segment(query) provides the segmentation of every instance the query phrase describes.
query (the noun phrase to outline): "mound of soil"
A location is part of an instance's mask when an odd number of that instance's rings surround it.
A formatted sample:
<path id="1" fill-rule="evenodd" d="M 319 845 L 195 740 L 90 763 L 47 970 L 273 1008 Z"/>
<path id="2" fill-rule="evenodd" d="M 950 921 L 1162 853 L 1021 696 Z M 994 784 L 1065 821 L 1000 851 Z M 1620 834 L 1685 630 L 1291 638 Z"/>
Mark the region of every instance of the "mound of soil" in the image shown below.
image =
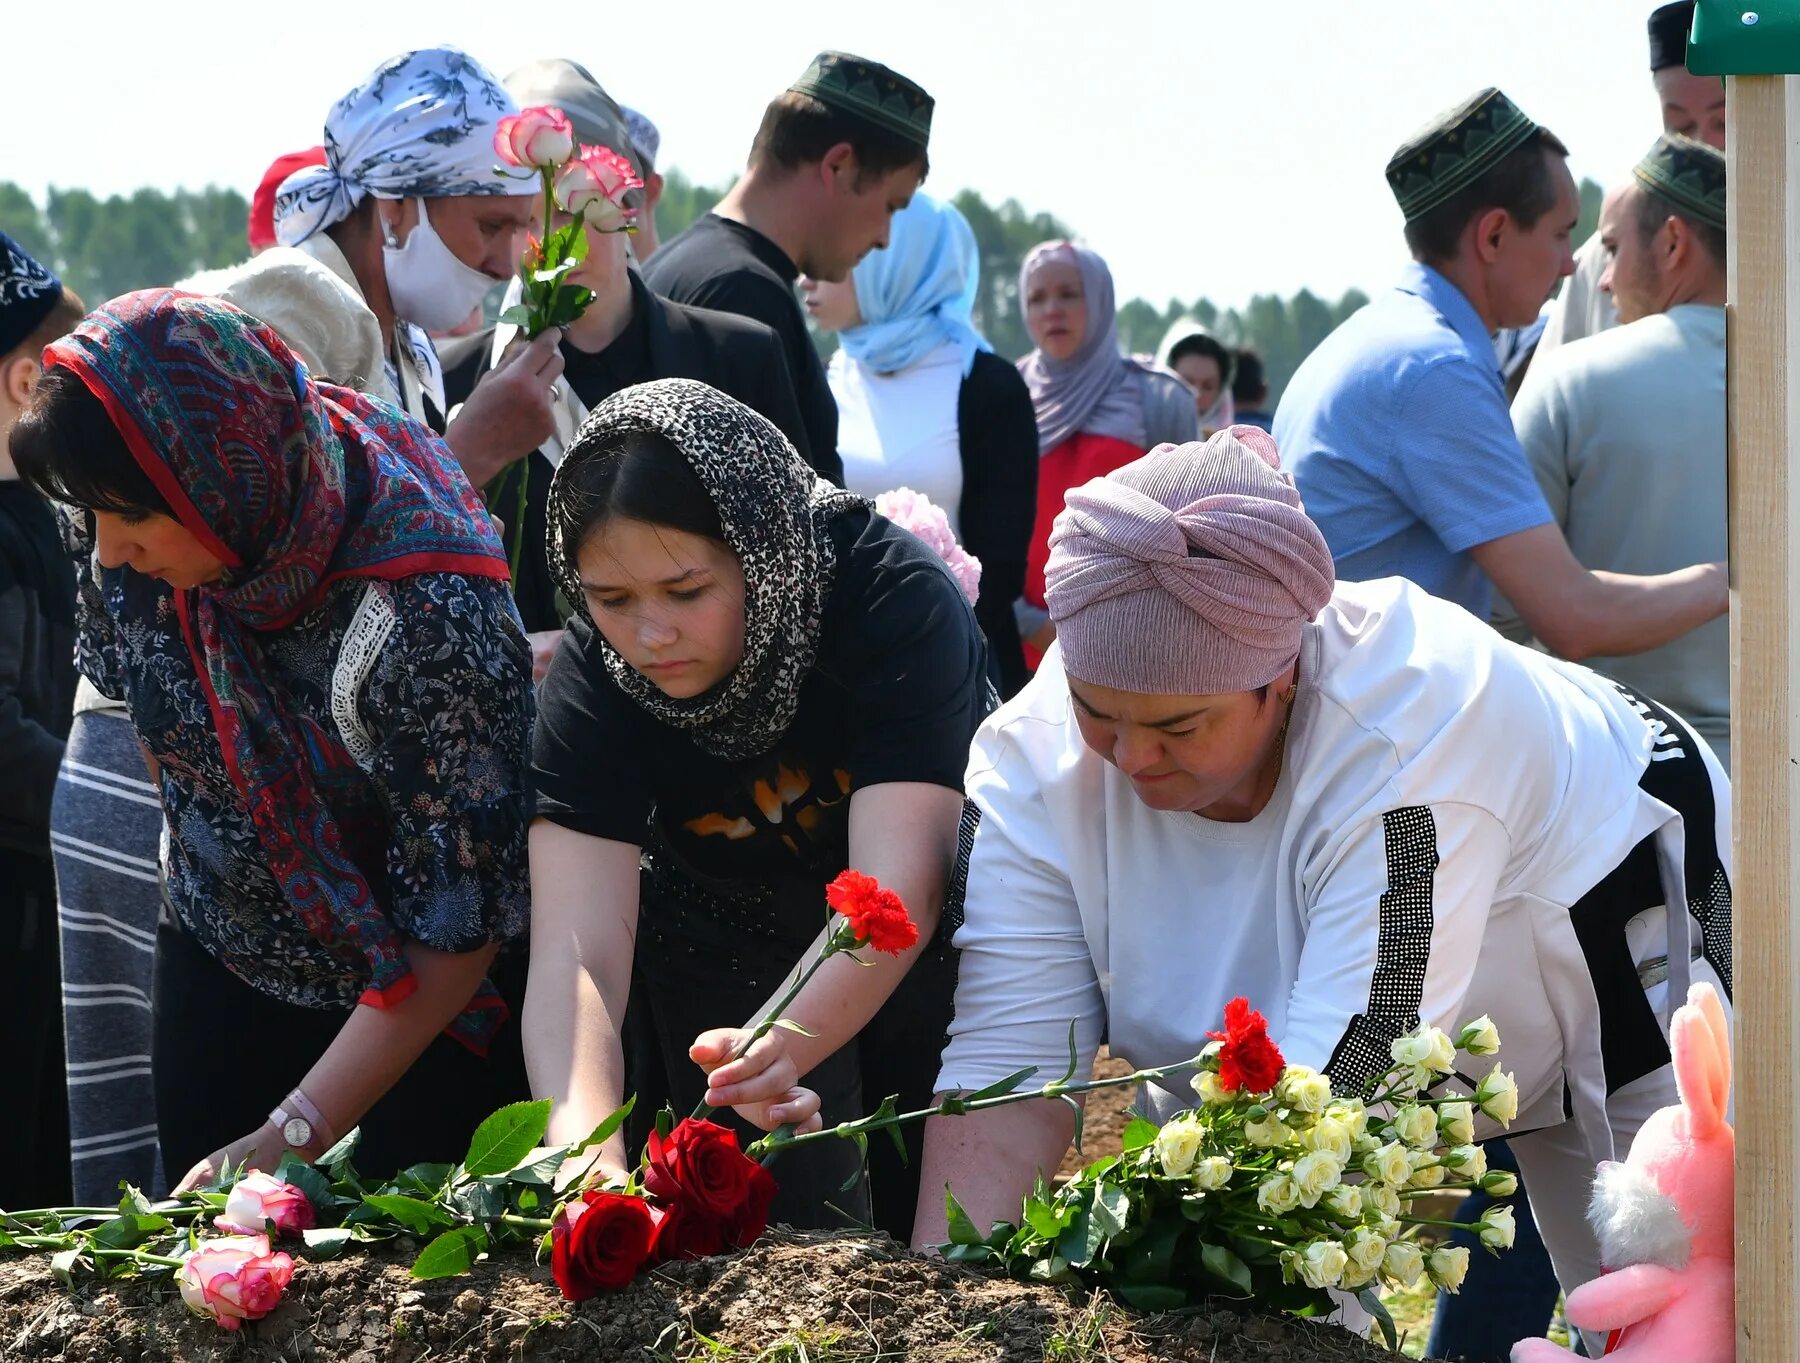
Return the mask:
<path id="1" fill-rule="evenodd" d="M 187 1312 L 170 1286 L 82 1280 L 72 1294 L 55 1282 L 42 1258 L 0 1260 L 0 1357 L 19 1363 L 483 1363 L 489 1360 L 719 1360 L 860 1363 L 917 1358 L 936 1363 L 1183 1360 L 1190 1363 L 1392 1363 L 1396 1357 L 1339 1329 L 1307 1322 L 1246 1316 L 1225 1309 L 1140 1317 L 1101 1298 L 1073 1298 L 1053 1288 L 998 1279 L 912 1254 L 885 1236 L 860 1232 L 800 1233 L 775 1230 L 746 1252 L 661 1268 L 622 1292 L 571 1305 L 560 1297 L 548 1270 L 518 1250 L 485 1260 L 468 1276 L 420 1284 L 408 1277 L 406 1249 L 301 1265 L 279 1310 L 233 1335 Z"/>

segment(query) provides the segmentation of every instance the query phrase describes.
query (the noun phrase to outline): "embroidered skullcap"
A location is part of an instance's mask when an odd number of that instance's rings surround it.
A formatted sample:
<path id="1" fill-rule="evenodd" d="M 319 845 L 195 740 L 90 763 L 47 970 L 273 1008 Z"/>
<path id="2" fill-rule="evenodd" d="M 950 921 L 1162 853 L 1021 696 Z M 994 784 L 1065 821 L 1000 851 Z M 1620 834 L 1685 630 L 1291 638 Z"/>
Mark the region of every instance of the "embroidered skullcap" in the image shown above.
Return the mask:
<path id="1" fill-rule="evenodd" d="M 920 86 L 881 64 L 840 51 L 821 52 L 788 90 L 810 96 L 835 109 L 861 117 L 868 122 L 916 143 L 922 152 L 927 148 L 935 101 Z"/>
<path id="2" fill-rule="evenodd" d="M 396 199 L 479 195 L 535 196 L 542 188 L 535 173 L 499 173 L 493 141 L 501 119 L 518 111 L 512 98 L 484 65 L 459 49 L 440 47 L 411 51 L 386 61 L 332 107 L 324 126 L 325 165 L 297 171 L 283 182 L 276 196 L 276 232 L 281 245 L 296 245 L 348 218 L 365 197 Z"/>
<path id="3" fill-rule="evenodd" d="M 654 168 L 660 149 L 660 133 L 656 125 L 643 113 L 628 106 L 620 106 L 633 147 L 646 168 Z"/>
<path id="4" fill-rule="evenodd" d="M 1299 653 L 1303 628 L 1329 602 L 1335 569 L 1323 536 L 1306 514 L 1291 478 L 1281 471 L 1274 439 L 1257 428 L 1238 425 L 1201 444 L 1163 445 L 1128 465 L 1071 491 L 1051 533 L 1046 598 L 1067 675 L 1097 685 L 1147 694 L 1202 695 L 1253 690 L 1276 679 Z"/>
<path id="5" fill-rule="evenodd" d="M 1650 68 L 1653 73 L 1666 68 L 1685 66 L 1688 37 L 1692 28 L 1695 5 L 1693 0 L 1677 0 L 1677 2 L 1663 5 L 1652 12 L 1648 21 Z"/>
<path id="6" fill-rule="evenodd" d="M 1726 160 L 1721 150 L 1683 135 L 1664 134 L 1632 171 L 1640 184 L 1673 204 L 1682 215 L 1724 232 L 1727 226 Z"/>
<path id="7" fill-rule="evenodd" d="M 275 203 L 277 191 L 289 176 L 303 168 L 326 165 L 326 154 L 323 145 L 301 151 L 284 154 L 276 159 L 265 173 L 252 195 L 247 220 L 247 239 L 252 252 L 260 252 L 277 245 L 275 222 Z"/>
<path id="8" fill-rule="evenodd" d="M 605 147 L 629 159 L 634 152 L 623 111 L 585 67 L 566 59 L 559 58 L 530 62 L 508 74 L 504 86 L 521 107 L 547 105 L 560 109 L 568 118 L 579 144 Z"/>
<path id="9" fill-rule="evenodd" d="M 7 356 L 35 332 L 63 296 L 63 286 L 57 276 L 34 258 L 10 236 L 0 231 L 0 357 Z"/>
<path id="10" fill-rule="evenodd" d="M 1467 188 L 1540 130 L 1503 92 L 1489 86 L 1438 117 L 1408 139 L 1389 159 L 1386 176 L 1407 223 L 1413 222 Z"/>

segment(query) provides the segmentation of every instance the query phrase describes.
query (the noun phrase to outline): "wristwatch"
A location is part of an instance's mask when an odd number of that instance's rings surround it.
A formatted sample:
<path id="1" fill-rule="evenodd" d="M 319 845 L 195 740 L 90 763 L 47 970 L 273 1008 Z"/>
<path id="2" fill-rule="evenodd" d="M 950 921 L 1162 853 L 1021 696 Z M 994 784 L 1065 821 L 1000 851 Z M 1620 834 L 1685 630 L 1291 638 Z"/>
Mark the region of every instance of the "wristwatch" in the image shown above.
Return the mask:
<path id="1" fill-rule="evenodd" d="M 281 1134 L 284 1141 L 291 1149 L 300 1150 L 312 1145 L 316 1139 L 323 1144 L 329 1144 L 332 1138 L 330 1130 L 322 1115 L 301 1090 L 295 1088 L 270 1115 L 269 1121 Z"/>

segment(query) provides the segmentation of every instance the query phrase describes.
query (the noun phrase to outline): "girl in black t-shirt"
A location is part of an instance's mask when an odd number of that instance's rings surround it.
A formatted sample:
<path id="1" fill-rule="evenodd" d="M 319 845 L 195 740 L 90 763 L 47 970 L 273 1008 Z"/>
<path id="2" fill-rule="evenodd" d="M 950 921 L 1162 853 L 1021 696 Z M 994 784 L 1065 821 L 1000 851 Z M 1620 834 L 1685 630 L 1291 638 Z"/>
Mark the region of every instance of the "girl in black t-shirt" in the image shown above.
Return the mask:
<path id="1" fill-rule="evenodd" d="M 703 1098 L 762 1129 L 822 1113 L 828 1123 L 858 1116 L 892 1093 L 904 1104 L 928 1103 L 952 1002 L 955 964 L 938 921 L 956 851 L 967 746 L 991 702 L 982 636 L 960 588 L 931 550 L 851 496 L 822 483 L 769 421 L 705 384 L 671 379 L 624 390 L 593 411 L 562 463 L 550 496 L 551 567 L 577 612 L 541 687 L 535 751 L 538 820 L 532 828 L 533 946 L 525 1045 L 535 1093 L 556 1099 L 551 1139 L 579 1139 L 634 1088 L 642 1122 L 666 1099 L 683 1115 Z M 848 865 L 875 876 L 902 895 L 921 931 L 921 945 L 899 957 L 833 958 L 785 1014 L 813 1036 L 777 1028 L 739 1060 L 723 1063 L 798 967 L 811 962 L 827 923 L 823 886 Z M 776 1218 L 800 1225 L 843 1224 L 835 1208 L 907 1238 L 915 1204 L 917 1158 L 871 1147 L 868 1179 L 842 1192 L 860 1157 L 848 1141 L 796 1150 L 780 1163 Z M 627 1143 L 616 1139 L 607 1161 L 623 1165 Z"/>

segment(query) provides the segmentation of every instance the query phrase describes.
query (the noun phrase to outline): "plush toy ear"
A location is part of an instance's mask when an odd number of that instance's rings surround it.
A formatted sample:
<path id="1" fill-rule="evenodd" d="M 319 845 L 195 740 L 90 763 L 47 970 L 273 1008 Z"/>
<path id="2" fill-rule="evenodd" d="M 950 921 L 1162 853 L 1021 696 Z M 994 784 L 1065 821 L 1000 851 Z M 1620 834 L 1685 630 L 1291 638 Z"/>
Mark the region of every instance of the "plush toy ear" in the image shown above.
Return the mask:
<path id="1" fill-rule="evenodd" d="M 1697 1139 L 1709 1138 L 1724 1125 L 1729 1102 L 1731 1071 L 1729 1028 L 1716 993 L 1708 982 L 1699 982 L 1691 985 L 1687 1004 L 1678 1009 L 1672 1022 L 1671 1041 L 1675 1074 L 1682 1103 L 1688 1112 L 1690 1132 Z"/>

